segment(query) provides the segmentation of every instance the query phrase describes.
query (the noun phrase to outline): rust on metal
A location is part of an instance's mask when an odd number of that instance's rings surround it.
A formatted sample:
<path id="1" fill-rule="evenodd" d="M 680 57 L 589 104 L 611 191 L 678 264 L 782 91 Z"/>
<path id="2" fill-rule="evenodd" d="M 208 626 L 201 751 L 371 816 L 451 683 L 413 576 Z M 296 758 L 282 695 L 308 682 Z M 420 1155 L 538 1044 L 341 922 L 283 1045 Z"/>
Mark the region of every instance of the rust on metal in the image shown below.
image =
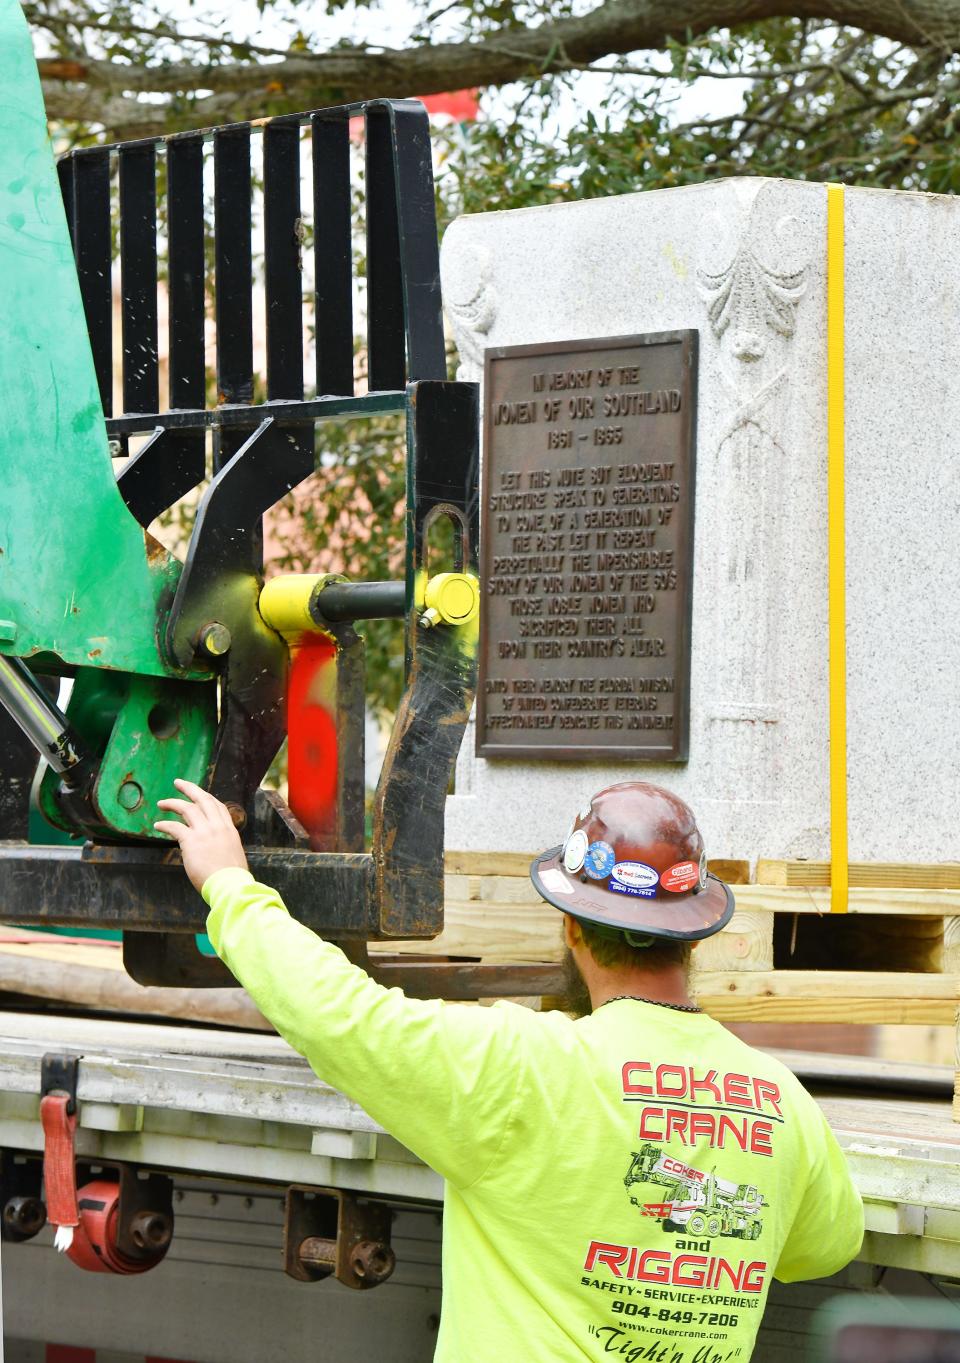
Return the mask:
<path id="1" fill-rule="evenodd" d="M 148 530 L 144 529 L 144 538 L 146 554 L 148 562 L 153 563 L 164 563 L 169 557 L 169 552 L 164 545 L 151 534 Z"/>
<path id="2" fill-rule="evenodd" d="M 292 1186 L 286 1190 L 283 1253 L 285 1273 L 299 1281 L 316 1281 L 334 1275 L 346 1286 L 361 1290 L 377 1286 L 391 1276 L 396 1264 L 396 1256 L 390 1244 L 392 1213 L 387 1205 L 378 1201 L 360 1200 L 353 1194 L 337 1189 Z"/>
<path id="3" fill-rule="evenodd" d="M 304 1239 L 298 1247 L 297 1255 L 302 1265 L 316 1277 L 330 1276 L 334 1271 L 336 1265 L 337 1243 L 335 1239 L 317 1236 L 311 1236 Z"/>
<path id="4" fill-rule="evenodd" d="M 575 759 L 587 757 L 676 761 L 687 757 L 688 735 L 696 397 L 696 332 L 680 331 L 487 350 L 485 376 L 480 680 L 478 691 L 477 754 L 484 757 Z"/>
<path id="5" fill-rule="evenodd" d="M 172 1240 L 174 1231 L 173 1184 L 169 1176 L 153 1173 L 145 1174 L 134 1166 L 123 1163 L 105 1167 L 116 1169 L 120 1192 L 115 1231 L 117 1248 L 126 1257 L 135 1260 L 158 1260 L 164 1256 Z"/>
<path id="6" fill-rule="evenodd" d="M 377 1241 L 364 1240 L 354 1245 L 350 1257 L 350 1266 L 355 1275 L 370 1286 L 378 1285 L 391 1276 L 396 1265 L 396 1254 L 390 1245 Z"/>
<path id="7" fill-rule="evenodd" d="M 245 827 L 247 820 L 247 814 L 243 807 L 234 801 L 227 801 L 225 804 L 234 827 L 241 830 Z"/>

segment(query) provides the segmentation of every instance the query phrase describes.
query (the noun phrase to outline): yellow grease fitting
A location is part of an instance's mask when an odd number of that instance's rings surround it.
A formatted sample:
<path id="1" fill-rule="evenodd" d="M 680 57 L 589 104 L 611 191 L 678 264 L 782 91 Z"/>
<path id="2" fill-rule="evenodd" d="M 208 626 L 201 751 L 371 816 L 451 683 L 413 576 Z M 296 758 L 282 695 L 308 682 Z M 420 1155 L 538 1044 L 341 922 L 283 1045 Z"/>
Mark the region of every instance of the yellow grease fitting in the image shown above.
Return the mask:
<path id="1" fill-rule="evenodd" d="M 844 470 L 845 447 L 844 342 L 844 190 L 842 185 L 827 185 L 827 377 L 828 475 L 828 599 L 831 849 L 831 912 L 844 913 L 848 907 L 847 735 L 846 704 L 845 607 L 845 537 Z"/>
<path id="2" fill-rule="evenodd" d="M 428 580 L 425 591 L 425 605 L 428 611 L 435 612 L 437 618 L 450 625 L 463 625 L 473 620 L 478 615 L 480 599 L 478 578 L 469 573 L 442 573 Z"/>

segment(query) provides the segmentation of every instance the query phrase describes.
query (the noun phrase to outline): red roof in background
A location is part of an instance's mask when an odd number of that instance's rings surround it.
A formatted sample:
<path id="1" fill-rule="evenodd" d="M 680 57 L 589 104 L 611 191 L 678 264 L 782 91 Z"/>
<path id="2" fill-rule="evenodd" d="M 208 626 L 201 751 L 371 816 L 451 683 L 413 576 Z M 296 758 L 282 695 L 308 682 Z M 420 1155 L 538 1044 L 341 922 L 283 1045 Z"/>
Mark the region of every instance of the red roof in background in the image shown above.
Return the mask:
<path id="1" fill-rule="evenodd" d="M 445 114 L 460 122 L 474 121 L 479 113 L 478 89 L 466 89 L 457 91 L 420 97 L 430 114 Z"/>

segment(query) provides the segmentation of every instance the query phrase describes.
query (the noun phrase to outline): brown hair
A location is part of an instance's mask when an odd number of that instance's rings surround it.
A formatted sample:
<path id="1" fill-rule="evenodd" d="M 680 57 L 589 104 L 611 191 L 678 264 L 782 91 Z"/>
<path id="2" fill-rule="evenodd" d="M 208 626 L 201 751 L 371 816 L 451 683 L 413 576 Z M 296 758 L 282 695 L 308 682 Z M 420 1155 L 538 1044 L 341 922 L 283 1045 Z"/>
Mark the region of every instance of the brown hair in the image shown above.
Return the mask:
<path id="1" fill-rule="evenodd" d="M 646 970 L 657 970 L 679 965 L 686 971 L 689 967 L 692 946 L 689 941 L 654 937 L 648 946 L 633 946 L 623 933 L 596 926 L 583 920 L 578 920 L 582 937 L 594 960 L 599 966 L 610 969 L 636 968 Z"/>

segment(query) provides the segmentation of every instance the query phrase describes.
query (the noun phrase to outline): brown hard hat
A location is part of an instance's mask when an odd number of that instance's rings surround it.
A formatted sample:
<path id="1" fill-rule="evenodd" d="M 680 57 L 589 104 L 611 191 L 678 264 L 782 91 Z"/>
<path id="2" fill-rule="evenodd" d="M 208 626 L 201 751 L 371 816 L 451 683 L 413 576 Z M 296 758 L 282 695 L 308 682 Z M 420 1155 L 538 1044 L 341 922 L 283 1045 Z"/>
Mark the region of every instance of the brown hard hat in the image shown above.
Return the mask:
<path id="1" fill-rule="evenodd" d="M 548 903 L 584 921 L 614 929 L 652 937 L 695 940 L 715 934 L 730 920 L 735 902 L 728 885 L 709 873 L 703 841 L 692 812 L 684 802 L 663 787 L 643 782 L 627 782 L 602 789 L 576 817 L 564 843 L 541 854 L 532 864 L 530 874 L 534 886 Z"/>

